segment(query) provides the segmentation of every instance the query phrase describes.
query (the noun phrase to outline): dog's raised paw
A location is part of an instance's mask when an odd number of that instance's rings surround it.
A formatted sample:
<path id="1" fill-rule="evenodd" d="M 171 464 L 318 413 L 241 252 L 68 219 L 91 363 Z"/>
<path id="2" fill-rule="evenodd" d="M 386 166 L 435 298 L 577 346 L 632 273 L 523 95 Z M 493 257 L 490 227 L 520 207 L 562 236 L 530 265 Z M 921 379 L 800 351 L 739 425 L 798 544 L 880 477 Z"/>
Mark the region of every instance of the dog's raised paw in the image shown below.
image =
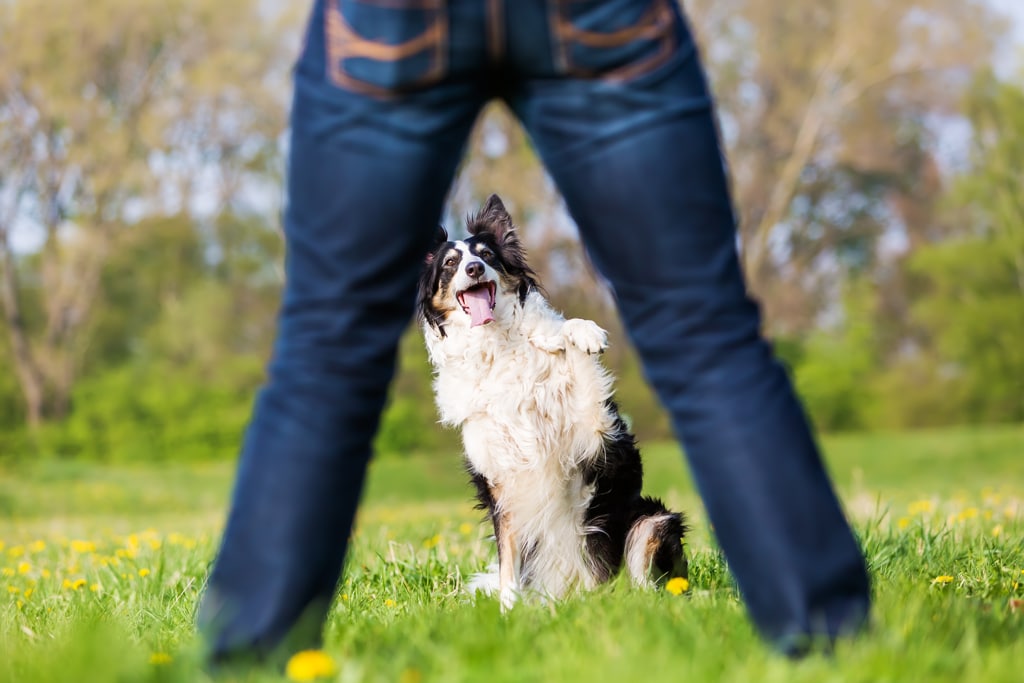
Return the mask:
<path id="1" fill-rule="evenodd" d="M 607 332 L 593 321 L 575 318 L 566 321 L 562 327 L 562 331 L 568 343 L 589 354 L 597 354 L 607 349 L 608 345 Z"/>
<path id="2" fill-rule="evenodd" d="M 542 351 L 549 353 L 556 353 L 565 350 L 566 344 L 566 338 L 562 335 L 541 335 L 537 334 L 530 337 L 529 342 L 535 347 Z"/>

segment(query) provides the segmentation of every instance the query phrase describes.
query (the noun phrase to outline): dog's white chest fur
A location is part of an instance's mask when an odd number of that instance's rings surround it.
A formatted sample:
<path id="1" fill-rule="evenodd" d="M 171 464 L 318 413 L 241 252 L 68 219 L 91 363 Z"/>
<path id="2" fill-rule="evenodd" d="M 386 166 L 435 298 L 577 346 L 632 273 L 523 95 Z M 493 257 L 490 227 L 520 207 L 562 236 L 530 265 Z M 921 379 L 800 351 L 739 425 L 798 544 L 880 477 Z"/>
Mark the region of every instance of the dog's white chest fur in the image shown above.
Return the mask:
<path id="1" fill-rule="evenodd" d="M 542 561 L 530 563 L 531 576 L 520 578 L 542 593 L 558 597 L 575 586 L 590 588 L 592 573 L 583 550 L 587 532 L 583 521 L 594 491 L 584 483 L 581 467 L 602 455 L 605 438 L 617 423 L 606 404 L 612 393 L 612 380 L 594 354 L 605 347 L 606 337 L 602 329 L 588 320 L 567 320 L 550 308 L 540 293 L 533 292 L 521 308 L 503 296 L 494 310 L 496 322 L 479 327 L 448 326 L 445 337 L 432 328 L 424 327 L 428 351 L 436 372 L 435 393 L 442 422 L 461 428 L 466 456 L 472 467 L 500 491 L 500 512 L 514 528 L 519 552 L 531 552 Z"/>

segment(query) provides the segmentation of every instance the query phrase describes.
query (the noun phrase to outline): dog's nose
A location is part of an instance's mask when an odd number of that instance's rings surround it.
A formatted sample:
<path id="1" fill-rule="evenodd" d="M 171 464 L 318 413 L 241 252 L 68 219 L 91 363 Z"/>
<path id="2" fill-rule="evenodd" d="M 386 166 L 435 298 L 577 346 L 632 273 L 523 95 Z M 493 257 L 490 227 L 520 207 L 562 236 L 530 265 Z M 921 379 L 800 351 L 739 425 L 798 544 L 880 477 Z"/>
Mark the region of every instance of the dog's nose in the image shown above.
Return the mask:
<path id="1" fill-rule="evenodd" d="M 468 276 L 475 279 L 483 275 L 484 271 L 484 264 L 478 261 L 474 261 L 467 264 L 465 268 L 465 271 Z"/>

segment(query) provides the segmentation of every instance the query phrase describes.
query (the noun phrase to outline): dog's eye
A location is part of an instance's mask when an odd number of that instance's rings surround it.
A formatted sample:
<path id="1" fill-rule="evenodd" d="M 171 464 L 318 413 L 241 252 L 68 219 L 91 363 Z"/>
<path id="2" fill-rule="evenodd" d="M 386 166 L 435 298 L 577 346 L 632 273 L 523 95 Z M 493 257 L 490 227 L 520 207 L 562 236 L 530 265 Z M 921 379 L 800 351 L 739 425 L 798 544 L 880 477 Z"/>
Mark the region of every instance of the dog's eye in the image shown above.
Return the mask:
<path id="1" fill-rule="evenodd" d="M 493 252 L 489 248 L 484 247 L 484 248 L 479 249 L 478 254 L 481 258 L 485 259 L 489 259 L 494 256 Z"/>
<path id="2" fill-rule="evenodd" d="M 456 264 L 456 260 L 454 257 L 450 256 L 449 257 L 445 259 L 444 264 L 443 262 L 444 267 L 451 267 L 455 265 Z"/>

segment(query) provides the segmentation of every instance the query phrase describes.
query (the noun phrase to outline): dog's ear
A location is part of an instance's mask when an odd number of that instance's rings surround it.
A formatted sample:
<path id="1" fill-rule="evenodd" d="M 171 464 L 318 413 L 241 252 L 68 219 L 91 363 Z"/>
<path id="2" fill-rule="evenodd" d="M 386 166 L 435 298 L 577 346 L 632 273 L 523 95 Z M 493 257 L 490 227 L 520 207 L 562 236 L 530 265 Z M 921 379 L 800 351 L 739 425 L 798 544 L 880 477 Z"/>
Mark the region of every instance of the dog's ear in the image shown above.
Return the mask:
<path id="1" fill-rule="evenodd" d="M 528 265 L 524 248 L 518 237 L 517 231 L 507 210 L 498 195 L 492 194 L 482 209 L 468 221 L 468 230 L 473 236 L 484 233 L 492 235 L 502 256 L 507 272 L 520 278 L 519 296 L 522 303 L 526 297 L 531 290 L 540 288 L 535 273 Z"/>
<path id="2" fill-rule="evenodd" d="M 425 264 L 421 272 L 417 289 L 417 304 L 418 312 L 422 319 L 439 332 L 441 337 L 445 337 L 444 323 L 444 315 L 434 307 L 433 302 L 434 290 L 437 285 L 439 269 L 435 264 L 437 254 L 442 245 L 448 242 L 448 233 L 440 224 L 436 229 L 431 239 L 428 252 L 425 257 Z"/>
<path id="3" fill-rule="evenodd" d="M 436 253 L 439 247 L 448 241 L 448 233 L 442 225 L 438 225 L 432 238 L 425 259 L 425 263 L 428 265 L 432 264 Z"/>
<path id="4" fill-rule="evenodd" d="M 515 232 L 515 227 L 510 216 L 498 194 L 492 194 L 483 207 L 468 223 L 468 230 L 471 235 L 476 235 L 482 233 L 489 233 L 493 235 L 498 245 L 504 246 L 512 242 L 518 242 L 518 238 Z"/>

